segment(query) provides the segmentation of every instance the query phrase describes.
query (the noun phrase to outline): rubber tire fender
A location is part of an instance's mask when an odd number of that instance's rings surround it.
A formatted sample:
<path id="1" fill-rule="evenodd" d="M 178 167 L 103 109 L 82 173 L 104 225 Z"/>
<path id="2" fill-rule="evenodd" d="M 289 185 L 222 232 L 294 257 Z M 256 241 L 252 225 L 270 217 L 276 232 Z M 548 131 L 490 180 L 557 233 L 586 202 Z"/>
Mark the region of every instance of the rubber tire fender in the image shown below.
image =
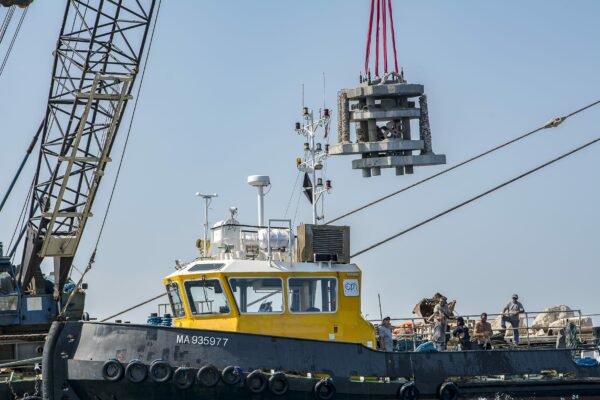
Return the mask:
<path id="1" fill-rule="evenodd" d="M 454 382 L 445 382 L 439 387 L 438 394 L 438 398 L 442 400 L 457 400 L 459 397 L 459 390 L 457 386 Z"/>
<path id="2" fill-rule="evenodd" d="M 268 381 L 268 385 L 270 392 L 277 396 L 281 396 L 286 394 L 289 388 L 289 383 L 287 379 L 285 373 L 279 372 L 274 374 L 270 377 Z"/>
<path id="3" fill-rule="evenodd" d="M 197 379 L 203 386 L 208 387 L 212 387 L 216 386 L 221 378 L 221 375 L 216 367 L 212 365 L 205 365 L 198 370 L 197 375 Z"/>
<path id="4" fill-rule="evenodd" d="M 130 382 L 135 383 L 140 383 L 147 379 L 148 373 L 148 367 L 143 363 L 139 360 L 131 360 L 125 369 L 125 375 Z M 134 375 L 136 369 L 138 369 L 140 373 L 138 375 Z"/>
<path id="5" fill-rule="evenodd" d="M 267 388 L 268 382 L 266 375 L 260 370 L 255 370 L 249 374 L 246 378 L 246 383 L 245 381 L 246 386 L 252 393 L 257 394 L 261 393 Z"/>
<path id="6" fill-rule="evenodd" d="M 162 360 L 156 360 L 151 363 L 149 370 L 149 374 L 152 380 L 157 383 L 164 383 L 169 381 L 172 375 L 172 370 L 170 364 Z M 162 376 L 157 374 L 163 369 L 166 373 L 162 375 Z"/>
<path id="7" fill-rule="evenodd" d="M 173 382 L 178 389 L 183 390 L 189 389 L 193 385 L 195 381 L 195 374 L 191 368 L 183 367 L 178 367 L 175 371 L 173 375 Z"/>
<path id="8" fill-rule="evenodd" d="M 221 374 L 221 378 L 224 383 L 228 385 L 232 386 L 236 385 L 240 383 L 243 377 L 243 373 L 241 368 L 233 366 L 228 366 L 222 370 Z"/>
<path id="9" fill-rule="evenodd" d="M 408 382 L 404 384 L 403 384 L 399 390 L 398 392 L 398 396 L 397 397 L 402 400 L 418 400 L 419 398 L 420 393 L 415 383 L 413 382 Z"/>
<path id="10" fill-rule="evenodd" d="M 104 379 L 111 382 L 115 382 L 120 380 L 123 378 L 125 371 L 123 366 L 118 360 L 114 359 L 109 359 L 103 364 L 102 371 L 102 375 Z M 115 374 L 109 373 L 109 369 L 113 369 L 116 373 Z"/>
<path id="11" fill-rule="evenodd" d="M 336 390 L 332 380 L 330 379 L 324 378 L 315 384 L 313 391 L 315 396 L 319 400 L 331 400 L 335 396 Z"/>

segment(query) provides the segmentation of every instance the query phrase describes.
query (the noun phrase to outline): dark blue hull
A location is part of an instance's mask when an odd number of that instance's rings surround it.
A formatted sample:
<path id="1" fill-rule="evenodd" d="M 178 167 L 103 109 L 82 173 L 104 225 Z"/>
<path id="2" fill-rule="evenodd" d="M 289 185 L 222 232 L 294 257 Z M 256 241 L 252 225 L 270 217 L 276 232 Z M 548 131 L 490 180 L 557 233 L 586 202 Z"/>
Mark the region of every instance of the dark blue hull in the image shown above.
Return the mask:
<path id="1" fill-rule="evenodd" d="M 70 399 L 74 400 L 123 399 L 215 399 L 252 398 L 327 399 L 332 392 L 335 399 L 391 399 L 414 394 L 414 386 L 422 397 L 439 397 L 440 386 L 451 381 L 450 394 L 466 397 L 503 393 L 516 396 L 559 397 L 567 395 L 600 396 L 600 367 L 582 367 L 575 364 L 570 351 L 549 349 L 477 351 L 430 353 L 384 353 L 355 344 L 285 338 L 248 334 L 137 325 L 82 322 L 53 323 L 44 352 L 44 397 L 49 400 Z M 219 373 L 229 367 L 236 367 L 241 379 L 233 384 L 226 384 L 222 378 L 208 385 L 196 376 L 199 370 L 213 365 Z M 157 382 L 164 377 L 148 373 L 148 367 L 160 359 L 169 369 L 169 378 L 164 382 Z M 267 384 L 274 373 L 285 382 L 284 394 Z M 401 392 L 402 386 L 413 385 L 413 392 Z M 123 371 L 133 362 L 136 366 Z"/>

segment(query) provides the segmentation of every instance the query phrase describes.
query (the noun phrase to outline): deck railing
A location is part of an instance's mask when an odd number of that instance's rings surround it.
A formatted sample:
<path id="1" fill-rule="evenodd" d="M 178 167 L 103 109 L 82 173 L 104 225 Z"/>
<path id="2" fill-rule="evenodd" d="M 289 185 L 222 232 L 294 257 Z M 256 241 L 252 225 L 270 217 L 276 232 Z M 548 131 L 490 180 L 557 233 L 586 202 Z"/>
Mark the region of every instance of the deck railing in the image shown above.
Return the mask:
<path id="1" fill-rule="evenodd" d="M 515 329 L 519 329 L 522 337 L 529 348 L 532 344 L 549 343 L 558 336 L 553 332 L 558 331 L 565 326 L 561 325 L 548 326 L 534 325 L 532 323 L 539 315 L 550 314 L 564 314 L 572 316 L 559 319 L 565 322 L 567 320 L 574 323 L 576 327 L 576 332 L 578 336 L 593 339 L 593 326 L 582 326 L 582 321 L 596 317 L 600 317 L 600 314 L 584 314 L 578 309 L 573 310 L 559 311 L 528 311 L 520 314 L 520 323 L 518 328 L 508 327 L 509 323 L 507 325 L 506 331 L 511 332 Z M 429 340 L 433 333 L 433 323 L 426 322 L 426 318 L 420 317 L 411 317 L 409 318 L 391 318 L 392 325 L 396 328 L 404 329 L 403 333 L 395 334 L 396 338 L 412 341 L 413 348 L 416 348 L 418 343 L 423 339 Z M 480 314 L 472 314 L 470 315 L 456 315 L 448 320 L 448 325 L 452 327 L 456 326 L 456 317 L 461 316 L 465 321 L 473 333 L 475 323 L 480 320 Z M 506 314 L 498 313 L 487 313 L 489 323 L 493 324 L 497 317 Z M 543 329 L 547 335 L 536 335 L 533 331 L 534 327 L 536 330 Z M 498 327 L 492 328 L 494 333 L 502 331 Z M 368 320 L 373 323 L 379 323 L 379 320 Z M 550 330 L 554 331 L 550 334 L 547 334 Z M 597 347 L 596 343 L 592 344 Z"/>

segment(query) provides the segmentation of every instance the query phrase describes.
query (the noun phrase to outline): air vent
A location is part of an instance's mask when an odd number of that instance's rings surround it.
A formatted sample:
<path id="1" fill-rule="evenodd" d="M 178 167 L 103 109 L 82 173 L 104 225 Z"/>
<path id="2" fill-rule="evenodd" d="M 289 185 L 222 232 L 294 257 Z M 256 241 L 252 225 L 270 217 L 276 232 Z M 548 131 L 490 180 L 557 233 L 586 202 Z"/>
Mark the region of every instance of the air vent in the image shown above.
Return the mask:
<path id="1" fill-rule="evenodd" d="M 298 227 L 298 260 L 302 262 L 325 262 L 350 263 L 350 230 L 348 226 L 315 225 L 309 224 L 303 224 Z"/>

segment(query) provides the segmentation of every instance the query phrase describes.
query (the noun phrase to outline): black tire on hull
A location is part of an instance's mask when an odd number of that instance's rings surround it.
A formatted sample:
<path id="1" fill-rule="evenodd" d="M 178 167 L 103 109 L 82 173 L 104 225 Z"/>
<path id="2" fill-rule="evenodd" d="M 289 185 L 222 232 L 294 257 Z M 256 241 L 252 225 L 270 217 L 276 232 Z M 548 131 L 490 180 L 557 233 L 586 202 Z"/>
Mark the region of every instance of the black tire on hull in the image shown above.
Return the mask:
<path id="1" fill-rule="evenodd" d="M 438 398 L 441 400 L 457 400 L 459 397 L 459 390 L 457 386 L 454 382 L 445 382 L 439 387 L 438 394 Z"/>
<path id="2" fill-rule="evenodd" d="M 190 388 L 194 383 L 195 379 L 195 375 L 194 371 L 190 368 L 180 367 L 175 370 L 173 377 L 173 381 L 175 385 L 178 389 L 185 390 Z"/>
<path id="3" fill-rule="evenodd" d="M 275 373 L 269 378 L 268 383 L 269 390 L 276 396 L 282 396 L 286 394 L 289 388 L 289 383 L 284 373 Z"/>
<path id="4" fill-rule="evenodd" d="M 105 362 L 102 368 L 102 375 L 105 380 L 109 381 L 114 382 L 118 381 L 122 379 L 124 375 L 124 369 L 122 365 L 118 360 L 114 359 L 110 359 Z"/>
<path id="5" fill-rule="evenodd" d="M 331 379 L 326 379 L 324 378 L 315 384 L 314 389 L 314 394 L 317 400 L 331 400 L 335 396 L 336 390 L 334 385 Z"/>
<path id="6" fill-rule="evenodd" d="M 156 360 L 151 363 L 151 365 L 149 370 L 149 374 L 152 380 L 157 383 L 164 383 L 169 381 L 171 377 L 172 373 L 171 366 L 167 362 L 160 360 Z"/>
<path id="7" fill-rule="evenodd" d="M 216 367 L 212 365 L 208 365 L 201 367 L 198 371 L 197 375 L 197 379 L 200 383 L 202 385 L 206 387 L 213 387 L 217 385 L 221 377 L 221 375 Z"/>
<path id="8" fill-rule="evenodd" d="M 402 400 L 418 400 L 419 398 L 420 393 L 414 382 L 409 382 L 407 383 L 406 383 L 399 389 L 397 397 Z"/>
<path id="9" fill-rule="evenodd" d="M 135 383 L 140 383 L 146 380 L 148 373 L 148 367 L 139 360 L 132 360 L 127 366 L 125 370 L 125 375 L 130 382 Z"/>
<path id="10" fill-rule="evenodd" d="M 268 384 L 267 378 L 265 374 L 259 370 L 255 370 L 249 374 L 246 378 L 246 386 L 252 393 L 257 394 L 262 393 L 266 388 Z"/>
<path id="11" fill-rule="evenodd" d="M 239 384 L 242 380 L 243 374 L 242 370 L 239 367 L 229 366 L 222 370 L 221 374 L 221 378 L 225 384 L 232 386 Z"/>

